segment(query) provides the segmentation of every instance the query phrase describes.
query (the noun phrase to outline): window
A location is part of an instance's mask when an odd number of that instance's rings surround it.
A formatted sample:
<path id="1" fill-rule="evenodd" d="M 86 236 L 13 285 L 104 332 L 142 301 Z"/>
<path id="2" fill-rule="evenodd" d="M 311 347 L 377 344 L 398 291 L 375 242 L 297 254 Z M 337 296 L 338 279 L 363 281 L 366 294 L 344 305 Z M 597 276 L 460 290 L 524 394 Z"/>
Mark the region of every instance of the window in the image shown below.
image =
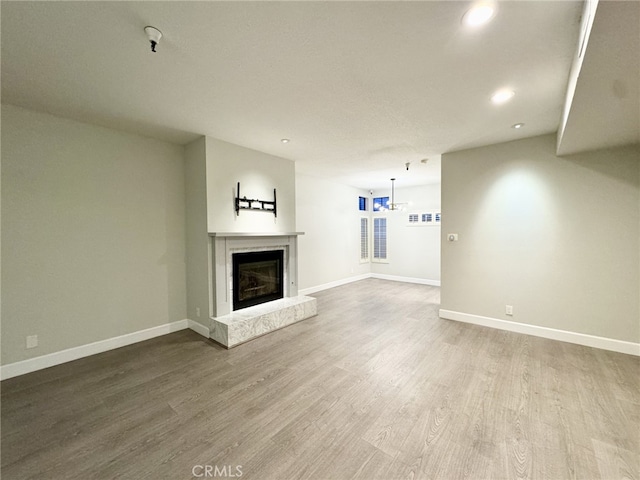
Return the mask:
<path id="1" fill-rule="evenodd" d="M 374 212 L 384 211 L 388 208 L 389 202 L 389 198 L 388 196 L 386 197 L 376 197 L 374 198 L 373 209 Z"/>
<path id="2" fill-rule="evenodd" d="M 422 216 L 422 222 L 425 223 L 429 223 L 433 221 L 433 217 L 432 213 L 423 213 Z"/>
<path id="3" fill-rule="evenodd" d="M 417 224 L 419 221 L 419 215 L 417 214 L 409 214 L 408 216 L 408 220 L 410 224 Z"/>
<path id="4" fill-rule="evenodd" d="M 367 211 L 367 198 L 365 197 L 360 196 L 359 199 L 359 210 L 362 211 Z"/>
<path id="5" fill-rule="evenodd" d="M 383 216 L 378 218 L 374 218 L 373 247 L 374 252 L 373 261 L 382 262 L 387 261 L 387 219 Z"/>
<path id="6" fill-rule="evenodd" d="M 436 213 L 435 216 L 435 222 L 439 223 L 441 220 L 441 215 L 440 213 Z"/>
<path id="7" fill-rule="evenodd" d="M 361 263 L 368 262 L 369 260 L 369 219 L 365 217 L 360 217 L 360 259 Z"/>

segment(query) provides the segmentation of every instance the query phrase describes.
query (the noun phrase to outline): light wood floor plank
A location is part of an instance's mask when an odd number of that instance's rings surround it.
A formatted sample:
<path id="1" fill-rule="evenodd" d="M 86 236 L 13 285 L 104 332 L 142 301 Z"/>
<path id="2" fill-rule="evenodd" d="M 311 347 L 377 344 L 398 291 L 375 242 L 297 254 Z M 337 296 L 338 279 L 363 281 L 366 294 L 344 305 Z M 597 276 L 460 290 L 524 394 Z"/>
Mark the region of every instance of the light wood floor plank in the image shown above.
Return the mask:
<path id="1" fill-rule="evenodd" d="M 317 293 L 319 315 L 228 350 L 187 330 L 4 381 L 1 385 L 1 473 L 3 479 L 188 479 L 215 467 L 219 476 L 242 473 L 242 479 L 382 479 L 640 479 L 640 358 L 439 319 L 439 288 L 370 279 Z"/>

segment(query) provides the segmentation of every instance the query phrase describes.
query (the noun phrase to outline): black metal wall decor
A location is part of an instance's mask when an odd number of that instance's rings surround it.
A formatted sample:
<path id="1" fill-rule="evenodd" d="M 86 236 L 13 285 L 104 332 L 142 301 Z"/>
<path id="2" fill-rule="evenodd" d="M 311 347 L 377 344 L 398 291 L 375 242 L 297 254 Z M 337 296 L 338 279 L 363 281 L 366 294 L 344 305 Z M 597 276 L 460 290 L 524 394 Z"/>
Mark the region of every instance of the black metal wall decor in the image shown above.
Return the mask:
<path id="1" fill-rule="evenodd" d="M 240 195 L 240 181 L 237 184 L 237 193 L 235 199 L 235 207 L 236 215 L 239 215 L 239 210 L 251 210 L 268 211 L 273 213 L 276 218 L 277 216 L 276 189 L 273 190 L 273 201 L 254 199 L 249 199 L 245 196 L 241 198 Z"/>

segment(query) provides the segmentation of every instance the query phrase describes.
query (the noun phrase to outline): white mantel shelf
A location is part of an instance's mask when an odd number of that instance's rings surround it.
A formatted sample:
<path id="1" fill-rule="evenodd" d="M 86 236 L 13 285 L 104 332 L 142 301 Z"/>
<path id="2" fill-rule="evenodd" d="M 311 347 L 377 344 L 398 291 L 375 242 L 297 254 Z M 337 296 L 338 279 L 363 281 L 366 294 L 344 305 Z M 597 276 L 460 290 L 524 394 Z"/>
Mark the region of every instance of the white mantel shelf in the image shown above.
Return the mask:
<path id="1" fill-rule="evenodd" d="M 297 236 L 304 235 L 305 232 L 264 232 L 260 233 L 256 232 L 209 232 L 209 235 L 215 237 L 272 237 L 293 236 Z"/>

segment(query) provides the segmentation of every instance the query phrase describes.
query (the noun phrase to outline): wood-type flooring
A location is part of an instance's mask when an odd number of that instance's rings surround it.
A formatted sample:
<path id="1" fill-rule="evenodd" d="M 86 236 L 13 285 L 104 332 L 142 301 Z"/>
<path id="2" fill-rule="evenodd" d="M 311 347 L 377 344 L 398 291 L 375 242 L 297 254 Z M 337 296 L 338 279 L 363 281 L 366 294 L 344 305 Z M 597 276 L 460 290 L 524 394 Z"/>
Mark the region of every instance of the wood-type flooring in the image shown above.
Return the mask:
<path id="1" fill-rule="evenodd" d="M 435 287 L 369 279 L 317 293 L 319 315 L 229 350 L 187 330 L 4 381 L 1 385 L 1 479 L 159 479 L 234 478 L 267 480 L 308 479 L 639 479 L 640 433 L 640 358 L 632 356 L 446 320 L 438 318 L 439 289 Z"/>

